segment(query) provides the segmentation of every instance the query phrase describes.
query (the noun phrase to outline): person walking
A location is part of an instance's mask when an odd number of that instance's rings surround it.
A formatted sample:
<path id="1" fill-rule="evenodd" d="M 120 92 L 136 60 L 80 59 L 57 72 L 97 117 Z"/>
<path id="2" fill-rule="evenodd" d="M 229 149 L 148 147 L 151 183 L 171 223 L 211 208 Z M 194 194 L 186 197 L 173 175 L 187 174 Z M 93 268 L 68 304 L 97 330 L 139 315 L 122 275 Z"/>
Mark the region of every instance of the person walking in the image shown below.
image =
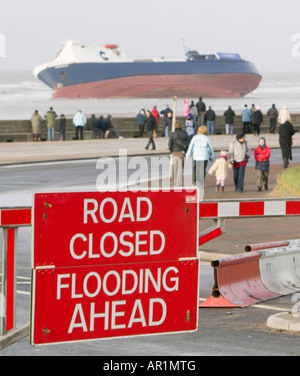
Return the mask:
<path id="1" fill-rule="evenodd" d="M 273 134 L 275 134 L 277 119 L 277 118 L 279 114 L 277 109 L 276 108 L 275 104 L 272 104 L 272 107 L 268 110 L 267 115 L 268 117 L 269 115 L 269 132 Z"/>
<path id="2" fill-rule="evenodd" d="M 243 132 L 246 134 L 251 132 L 251 117 L 252 113 L 250 109 L 248 109 L 247 103 L 246 105 L 245 103 L 244 108 L 241 113 L 243 126 Z"/>
<path id="3" fill-rule="evenodd" d="M 153 137 L 153 133 L 157 126 L 156 121 L 156 120 L 153 115 L 152 115 L 150 110 L 148 110 L 147 109 L 146 114 L 145 126 L 148 133 L 148 142 L 145 148 L 147 151 L 150 145 L 152 145 L 152 149 L 150 150 L 155 150 L 156 148 L 155 143 Z"/>
<path id="4" fill-rule="evenodd" d="M 286 122 L 280 125 L 278 130 L 279 136 L 279 142 L 282 154 L 283 164 L 283 168 L 287 168 L 289 164 L 289 160 L 292 160 L 292 137 L 295 133 L 294 127 L 293 126 L 291 122 L 287 121 Z"/>
<path id="5" fill-rule="evenodd" d="M 220 156 L 213 164 L 208 172 L 211 175 L 215 174 L 216 178 L 216 192 L 219 192 L 220 186 L 223 193 L 224 193 L 225 187 L 225 181 L 228 175 L 228 171 L 231 166 L 232 168 L 232 166 L 228 161 L 227 156 L 227 152 L 225 151 L 221 151 Z"/>
<path id="6" fill-rule="evenodd" d="M 235 113 L 232 109 L 230 105 L 229 105 L 227 110 L 224 113 L 225 118 L 225 122 L 226 134 L 229 135 L 229 134 L 232 135 L 234 131 L 234 121 Z"/>
<path id="7" fill-rule="evenodd" d="M 192 139 L 189 145 L 186 155 L 187 159 L 191 157 L 193 158 L 194 165 L 193 167 L 195 180 L 197 185 L 201 188 L 205 187 L 204 186 L 204 182 L 206 174 L 206 171 L 208 160 L 212 161 L 214 156 L 214 152 L 212 146 L 210 138 L 207 136 L 208 132 L 206 126 L 202 125 L 198 129 L 197 133 Z"/>
<path id="8" fill-rule="evenodd" d="M 259 105 L 258 107 L 257 105 L 256 110 L 253 115 L 253 119 L 254 127 L 253 132 L 254 130 L 254 135 L 260 135 L 260 126 L 263 121 L 263 115 L 261 111 Z"/>
<path id="9" fill-rule="evenodd" d="M 263 186 L 264 186 L 265 190 L 268 190 L 268 179 L 270 164 L 270 160 L 269 162 L 271 152 L 270 148 L 266 145 L 266 141 L 264 137 L 260 137 L 259 142 L 259 146 L 254 150 L 255 164 L 255 168 L 258 172 L 257 178 L 256 185 L 258 191 L 261 191 Z"/>
<path id="10" fill-rule="evenodd" d="M 211 135 L 213 135 L 214 134 L 215 124 L 216 115 L 214 109 L 213 111 L 210 105 L 209 108 L 207 112 L 205 114 L 205 122 L 208 130 L 208 134 Z"/>
<path id="11" fill-rule="evenodd" d="M 250 150 L 247 143 L 245 139 L 245 135 L 243 132 L 239 132 L 236 136 L 236 140 L 231 143 L 228 152 L 228 160 L 233 166 L 234 183 L 236 191 L 240 192 L 244 192 L 244 183 L 245 171 L 248 160 L 250 157 Z"/>
<path id="12" fill-rule="evenodd" d="M 61 114 L 60 119 L 59 130 L 61 138 L 60 141 L 65 141 L 66 139 L 65 133 L 66 129 L 66 119 L 64 115 L 65 114 Z"/>
<path id="13" fill-rule="evenodd" d="M 48 141 L 53 141 L 55 138 L 55 120 L 57 117 L 57 115 L 55 111 L 54 112 L 52 107 L 51 106 L 48 112 L 44 115 L 44 119 L 45 118 L 47 123 L 48 137 Z"/>
<path id="14" fill-rule="evenodd" d="M 139 137 L 143 137 L 144 129 L 145 125 L 146 113 L 144 108 L 142 108 L 137 115 L 137 122 L 139 129 Z"/>
<path id="15" fill-rule="evenodd" d="M 178 187 L 183 186 L 183 177 L 184 157 L 188 147 L 189 142 L 188 140 L 188 136 L 187 132 L 183 130 L 180 121 L 175 121 L 175 131 L 170 133 L 169 142 L 168 144 L 171 155 L 170 162 L 170 181 L 171 187 Z"/>
<path id="16" fill-rule="evenodd" d="M 36 109 L 31 118 L 32 128 L 32 130 L 34 141 L 41 141 L 41 126 L 43 119 L 39 113 L 38 112 Z"/>
<path id="17" fill-rule="evenodd" d="M 73 123 L 75 127 L 75 138 L 77 141 L 80 137 L 81 140 L 83 140 L 83 129 L 85 125 L 87 122 L 85 115 L 82 114 L 81 110 L 78 110 L 78 111 L 73 118 Z"/>

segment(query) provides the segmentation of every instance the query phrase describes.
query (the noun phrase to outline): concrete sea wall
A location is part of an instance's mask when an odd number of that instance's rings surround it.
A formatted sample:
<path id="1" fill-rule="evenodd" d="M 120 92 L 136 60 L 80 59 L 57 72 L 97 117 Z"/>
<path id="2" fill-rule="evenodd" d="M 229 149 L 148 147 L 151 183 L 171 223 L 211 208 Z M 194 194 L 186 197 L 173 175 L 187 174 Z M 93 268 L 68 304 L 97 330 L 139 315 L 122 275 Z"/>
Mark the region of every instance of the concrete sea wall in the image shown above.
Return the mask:
<path id="1" fill-rule="evenodd" d="M 22 142 L 33 141 L 32 128 L 30 120 L 0 120 L 0 142 Z M 112 122 L 115 127 L 123 138 L 129 138 L 138 137 L 138 126 L 135 117 L 114 118 L 113 116 Z M 215 123 L 215 134 L 225 134 L 225 125 L 224 116 L 217 116 Z M 72 140 L 75 135 L 75 130 L 71 119 L 67 119 L 66 132 L 66 140 Z M 88 122 L 84 129 L 84 139 L 92 139 L 96 137 Z M 291 114 L 292 122 L 296 130 L 300 132 L 300 113 L 298 114 Z M 265 113 L 264 115 L 264 120 L 261 126 L 261 133 L 268 133 L 269 127 L 269 119 Z M 242 130 L 242 123 L 241 116 L 235 116 L 234 133 Z M 42 126 L 42 140 L 47 140 L 47 129 L 45 121 Z M 163 136 L 163 120 L 161 117 L 158 128 L 158 136 Z M 57 120 L 55 130 L 55 139 L 60 141 L 60 135 L 58 130 L 59 126 L 59 120 Z M 181 121 L 184 126 L 185 118 L 180 116 L 176 118 Z M 145 132 L 143 137 L 147 137 L 146 132 Z M 115 137 L 111 132 L 110 137 Z M 278 126 L 276 128 L 278 131 Z"/>

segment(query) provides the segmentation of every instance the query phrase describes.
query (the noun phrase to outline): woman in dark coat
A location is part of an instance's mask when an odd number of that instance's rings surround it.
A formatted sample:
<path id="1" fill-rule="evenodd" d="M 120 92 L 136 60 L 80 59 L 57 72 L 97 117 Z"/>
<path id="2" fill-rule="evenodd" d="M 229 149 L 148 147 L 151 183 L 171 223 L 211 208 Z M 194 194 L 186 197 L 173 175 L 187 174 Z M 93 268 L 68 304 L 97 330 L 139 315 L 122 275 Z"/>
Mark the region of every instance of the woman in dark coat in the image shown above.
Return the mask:
<path id="1" fill-rule="evenodd" d="M 282 152 L 283 166 L 284 168 L 288 168 L 289 160 L 292 160 L 292 137 L 295 133 L 295 131 L 292 124 L 288 121 L 286 121 L 286 122 L 280 125 L 278 130 L 280 147 Z"/>

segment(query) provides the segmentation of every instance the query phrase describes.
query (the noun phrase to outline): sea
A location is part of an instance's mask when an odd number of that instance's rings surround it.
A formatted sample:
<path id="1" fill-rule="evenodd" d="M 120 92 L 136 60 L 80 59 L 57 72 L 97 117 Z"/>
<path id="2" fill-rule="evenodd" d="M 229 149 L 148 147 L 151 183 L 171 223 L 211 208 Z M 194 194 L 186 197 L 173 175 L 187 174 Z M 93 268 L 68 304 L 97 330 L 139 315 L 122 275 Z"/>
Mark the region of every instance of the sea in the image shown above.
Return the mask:
<path id="1" fill-rule="evenodd" d="M 38 110 L 41 115 L 44 115 L 51 105 L 58 115 L 63 114 L 67 117 L 73 117 L 79 108 L 88 118 L 91 114 L 107 116 L 109 113 L 114 117 L 131 117 L 136 115 L 142 107 L 152 110 L 153 106 L 157 106 L 158 111 L 163 110 L 168 104 L 172 109 L 174 105 L 174 98 L 124 99 L 82 99 L 52 98 L 52 90 L 33 76 L 32 72 L 28 71 L 12 71 L 0 70 L 0 120 L 20 120 L 30 119 L 34 111 Z M 202 98 L 207 106 L 211 106 L 219 116 L 228 108 L 229 104 L 238 116 L 246 103 L 249 107 L 253 104 L 260 107 L 264 114 L 274 103 L 279 111 L 284 105 L 288 107 L 290 113 L 300 113 L 300 72 L 298 73 L 271 73 L 263 74 L 263 78 L 258 88 L 253 92 L 242 98 Z M 176 103 L 176 114 L 183 117 L 184 103 L 184 98 L 177 98 Z M 192 101 L 197 102 L 198 98 L 186 98 Z"/>

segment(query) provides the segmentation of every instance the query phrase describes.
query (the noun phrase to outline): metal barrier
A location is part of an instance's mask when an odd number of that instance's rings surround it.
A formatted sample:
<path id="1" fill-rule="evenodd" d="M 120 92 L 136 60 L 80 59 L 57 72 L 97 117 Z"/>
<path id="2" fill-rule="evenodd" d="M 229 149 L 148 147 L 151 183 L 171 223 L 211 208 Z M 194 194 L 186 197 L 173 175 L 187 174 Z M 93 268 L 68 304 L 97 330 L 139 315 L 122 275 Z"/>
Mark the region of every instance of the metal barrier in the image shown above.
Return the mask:
<path id="1" fill-rule="evenodd" d="M 31 226 L 31 207 L 20 207 L 18 208 L 0 208 L 0 228 L 3 228 L 3 242 L 2 265 L 2 299 L 1 326 L 0 349 L 6 346 L 13 341 L 22 338 L 23 335 L 29 331 L 29 323 L 22 328 L 16 328 L 16 292 L 17 270 L 17 250 L 18 228 Z"/>
<path id="2" fill-rule="evenodd" d="M 211 264 L 213 268 L 214 284 L 210 295 L 199 307 L 243 307 L 293 292 L 297 289 L 300 290 L 300 281 L 296 278 L 300 273 L 300 245 L 298 240 L 285 241 L 245 245 L 245 253 L 218 260 L 213 260 Z M 300 198 L 290 199 L 255 199 L 206 201 L 199 204 L 199 219 L 211 219 L 215 222 L 213 226 L 199 234 L 199 246 L 219 236 L 225 232 L 225 219 L 241 218 L 279 217 L 300 216 Z"/>
<path id="3" fill-rule="evenodd" d="M 280 296 L 292 294 L 300 290 L 300 239 L 286 241 L 285 246 L 274 248 L 267 248 L 268 242 L 265 246 L 261 245 L 261 249 L 241 254 L 218 260 L 211 261 L 211 264 L 214 270 L 214 283 L 211 294 L 204 302 L 199 305 L 200 308 L 211 307 L 244 307 L 264 301 L 276 298 Z"/>

